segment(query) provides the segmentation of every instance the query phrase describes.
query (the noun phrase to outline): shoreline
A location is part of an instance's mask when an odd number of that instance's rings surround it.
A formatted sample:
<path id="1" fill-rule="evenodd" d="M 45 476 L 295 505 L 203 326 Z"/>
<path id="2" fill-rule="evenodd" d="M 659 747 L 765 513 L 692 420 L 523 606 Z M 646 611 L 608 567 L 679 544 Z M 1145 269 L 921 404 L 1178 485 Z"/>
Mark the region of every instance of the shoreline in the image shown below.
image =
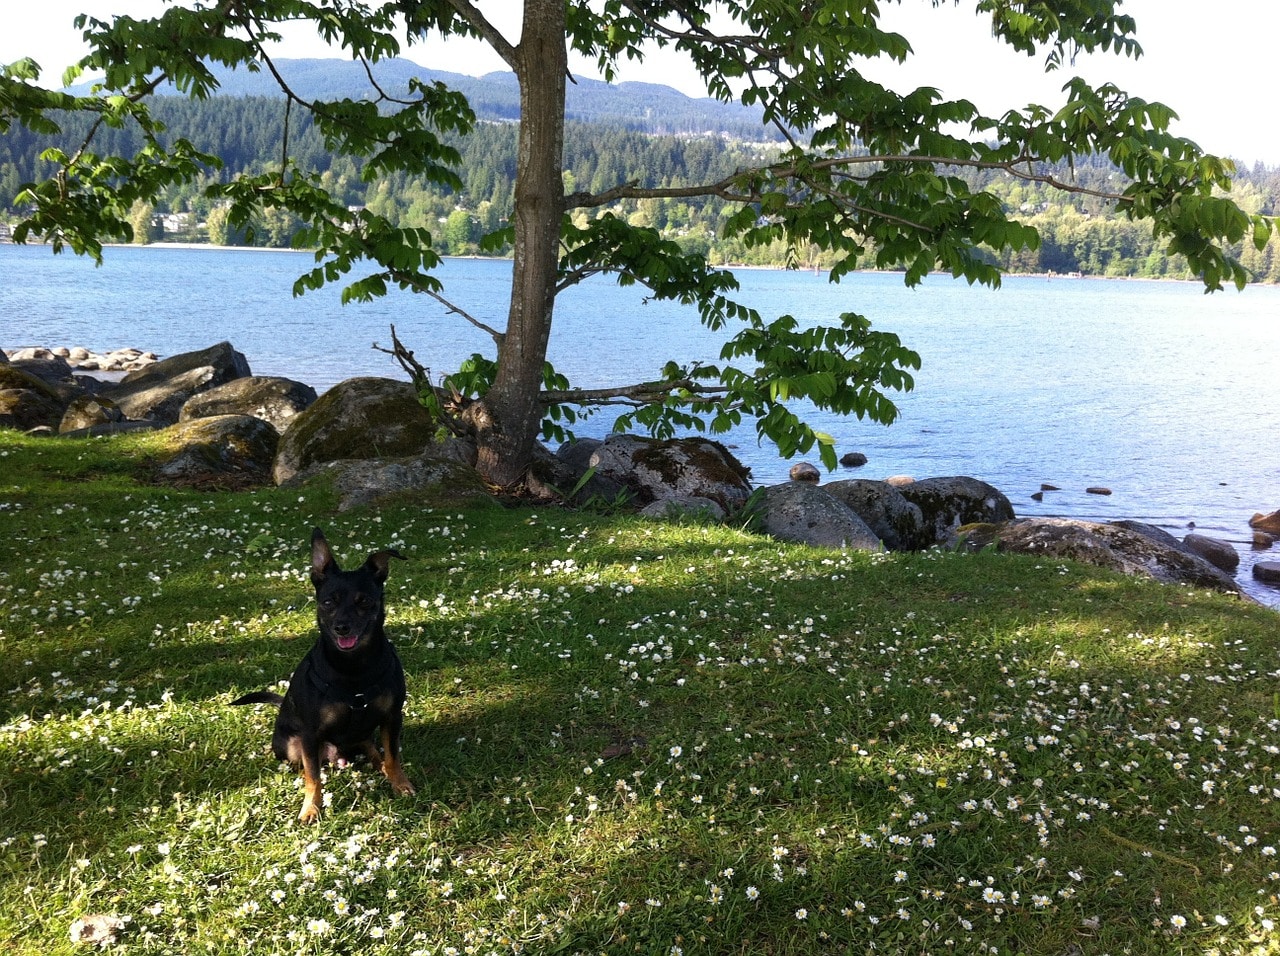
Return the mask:
<path id="1" fill-rule="evenodd" d="M 191 251 L 249 252 L 306 254 L 313 255 L 315 250 L 257 246 L 217 245 L 209 243 L 182 241 L 160 241 L 143 244 L 133 243 L 103 243 L 103 249 L 161 249 Z M 1088 273 L 1028 272 L 1004 272 L 1002 278 L 1007 279 L 1020 278 L 1054 280 L 1078 280 L 1197 284 L 1201 281 L 1193 277 L 1163 276 L 1113 276 Z M 758 265 L 732 263 L 713 266 L 732 272 L 740 271 L 809 272 L 824 277 L 831 271 L 825 267 L 815 270 L 813 266 Z M 465 256 L 442 255 L 441 259 L 454 261 L 477 260 L 500 262 L 513 260 L 510 256 L 470 255 Z M 857 268 L 849 274 L 904 275 L 906 270 Z M 0 246 L 31 246 L 48 245 L 40 242 L 18 244 L 7 239 L 0 239 Z M 1250 286 L 1274 286 L 1280 283 L 1250 282 Z"/>

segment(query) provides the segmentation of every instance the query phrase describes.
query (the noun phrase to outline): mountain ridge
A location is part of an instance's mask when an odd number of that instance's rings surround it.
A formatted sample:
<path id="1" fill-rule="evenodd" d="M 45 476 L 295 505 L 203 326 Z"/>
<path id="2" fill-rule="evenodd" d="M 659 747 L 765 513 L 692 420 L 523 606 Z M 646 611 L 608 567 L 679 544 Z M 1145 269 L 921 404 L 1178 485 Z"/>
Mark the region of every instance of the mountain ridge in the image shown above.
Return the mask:
<path id="1" fill-rule="evenodd" d="M 724 135 L 745 141 L 776 141 L 780 135 L 764 124 L 761 108 L 721 102 L 711 97 L 695 98 L 664 84 L 634 81 L 613 84 L 589 78 L 571 78 L 566 95 L 566 120 L 611 126 L 660 135 Z M 407 92 L 410 79 L 442 83 L 464 94 L 480 121 L 515 122 L 519 120 L 519 91 L 514 73 L 498 71 L 476 76 L 431 69 L 404 58 L 391 58 L 372 65 L 373 78 L 393 97 Z M 371 89 L 364 63 L 335 59 L 278 59 L 272 62 L 296 95 L 308 100 L 368 98 Z M 218 96 L 247 97 L 279 97 L 283 95 L 270 73 L 230 69 L 216 64 L 209 66 L 218 81 Z M 157 87 L 157 96 L 183 95 L 169 83 Z M 71 92 L 86 93 L 90 84 L 81 84 Z"/>

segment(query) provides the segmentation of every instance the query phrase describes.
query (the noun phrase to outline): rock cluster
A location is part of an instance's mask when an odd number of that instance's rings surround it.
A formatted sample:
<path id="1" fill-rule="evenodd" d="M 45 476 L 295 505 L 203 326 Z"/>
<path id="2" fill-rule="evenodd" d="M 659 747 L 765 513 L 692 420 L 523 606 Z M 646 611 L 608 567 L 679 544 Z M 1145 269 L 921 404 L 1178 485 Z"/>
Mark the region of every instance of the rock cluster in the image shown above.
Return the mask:
<path id="1" fill-rule="evenodd" d="M 157 475 L 167 481 L 191 484 L 210 483 L 256 484 L 269 480 L 282 429 L 317 398 L 315 391 L 305 384 L 284 379 L 253 376 L 245 357 L 224 341 L 209 348 L 160 360 L 150 353 L 124 349 L 116 353 L 122 368 L 127 358 L 135 367 L 114 381 L 76 373 L 99 363 L 84 350 L 19 350 L 8 354 L 0 369 L 0 426 L 76 437 L 165 428 L 167 453 L 157 464 Z"/>
<path id="2" fill-rule="evenodd" d="M 0 426 L 70 436 L 91 436 L 133 429 L 164 429 L 166 453 L 155 467 L 158 479 L 181 484 L 294 485 L 323 480 L 335 491 L 341 509 L 400 499 L 490 498 L 474 467 L 475 447 L 442 433 L 409 382 L 359 377 L 339 383 L 319 398 L 311 387 L 288 379 L 253 376 L 245 358 L 225 341 L 209 348 L 163 359 L 131 349 L 96 357 L 83 350 L 19 350 L 0 357 Z M 618 434 L 603 440 L 579 440 L 552 452 L 538 447 L 527 481 L 531 491 L 559 500 L 630 507 L 659 518 L 694 516 L 702 520 L 739 519 L 780 540 L 837 548 L 914 551 L 933 547 L 996 548 L 1093 563 L 1128 573 L 1234 591 L 1238 556 L 1231 544 L 1192 533 L 1182 542 L 1156 528 L 1133 522 L 1098 523 L 1057 518 L 1018 519 L 1008 499 L 993 486 L 971 477 L 850 479 L 821 484 L 818 470 L 803 462 L 792 469 L 792 481 L 753 490 L 749 473 L 723 444 L 699 438 L 664 441 Z M 1267 547 L 1280 528 L 1280 513 L 1255 516 L 1255 547 Z M 76 372 L 119 363 L 119 381 L 105 381 Z M 1280 580 L 1280 562 L 1257 562 L 1254 574 L 1262 580 Z"/>
<path id="3" fill-rule="evenodd" d="M 34 347 L 6 350 L 0 354 L 0 365 L 4 362 L 62 359 L 73 369 L 82 372 L 126 373 L 138 370 L 158 360 L 158 356 L 153 352 L 147 352 L 134 348 L 123 348 L 104 353 L 97 353 L 80 346 L 71 348 L 61 347 L 51 349 Z"/>

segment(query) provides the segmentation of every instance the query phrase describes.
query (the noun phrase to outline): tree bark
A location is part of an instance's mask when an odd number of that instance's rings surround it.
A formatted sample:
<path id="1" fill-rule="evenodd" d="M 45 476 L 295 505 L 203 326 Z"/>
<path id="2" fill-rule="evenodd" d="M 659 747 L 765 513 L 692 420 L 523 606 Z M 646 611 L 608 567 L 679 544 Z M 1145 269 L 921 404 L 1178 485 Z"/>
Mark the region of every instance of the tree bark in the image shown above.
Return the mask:
<path id="1" fill-rule="evenodd" d="M 517 52 L 516 73 L 520 88 L 521 113 L 514 200 L 514 243 L 513 282 L 507 327 L 499 346 L 495 382 L 485 396 L 468 410 L 478 447 L 477 469 L 486 480 L 501 487 L 513 486 L 522 479 L 531 459 L 543 412 L 539 398 L 554 308 L 561 220 L 564 208 L 562 165 L 567 66 L 565 0 L 525 0 L 522 33 Z"/>

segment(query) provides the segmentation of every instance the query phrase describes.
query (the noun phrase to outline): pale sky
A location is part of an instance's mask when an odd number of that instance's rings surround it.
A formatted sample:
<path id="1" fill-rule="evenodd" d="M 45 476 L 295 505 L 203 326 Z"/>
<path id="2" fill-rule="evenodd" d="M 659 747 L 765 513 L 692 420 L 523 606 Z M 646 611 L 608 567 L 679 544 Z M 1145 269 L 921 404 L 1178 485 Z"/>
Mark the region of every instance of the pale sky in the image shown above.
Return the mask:
<path id="1" fill-rule="evenodd" d="M 1242 160 L 1280 166 L 1280 113 L 1274 105 L 1278 86 L 1275 50 L 1280 46 L 1280 2 L 1261 0 L 1125 0 L 1122 11 L 1134 16 L 1144 56 L 1136 61 L 1101 53 L 1078 61 L 1075 69 L 1093 83 L 1111 81 L 1134 95 L 1171 106 L 1182 118 L 1174 129 L 1208 151 Z M 991 41 L 987 21 L 974 15 L 972 0 L 934 10 L 928 0 L 882 0 L 882 25 L 906 35 L 916 52 L 904 69 L 879 64 L 867 67 L 866 74 L 901 91 L 923 84 L 939 88 L 946 97 L 970 99 L 991 116 L 1034 101 L 1054 108 L 1062 102 L 1060 88 L 1073 71 L 1043 74 L 1040 58 L 1027 58 Z M 8 0 L 0 40 L 0 63 L 31 55 L 45 68 L 44 81 L 58 84 L 62 70 L 84 52 L 72 20 L 81 11 L 106 20 L 112 15 L 155 16 L 166 7 L 161 0 Z M 405 57 L 430 68 L 477 75 L 506 68 L 496 56 L 480 45 L 452 40 L 407 48 Z M 694 96 L 705 95 L 692 68 L 667 53 L 630 68 L 623 79 L 665 83 Z M 291 36 L 277 55 L 296 57 L 333 56 L 312 34 Z M 518 33 L 520 0 L 479 0 L 480 7 Z M 577 63 L 579 75 L 594 76 L 588 64 Z"/>

